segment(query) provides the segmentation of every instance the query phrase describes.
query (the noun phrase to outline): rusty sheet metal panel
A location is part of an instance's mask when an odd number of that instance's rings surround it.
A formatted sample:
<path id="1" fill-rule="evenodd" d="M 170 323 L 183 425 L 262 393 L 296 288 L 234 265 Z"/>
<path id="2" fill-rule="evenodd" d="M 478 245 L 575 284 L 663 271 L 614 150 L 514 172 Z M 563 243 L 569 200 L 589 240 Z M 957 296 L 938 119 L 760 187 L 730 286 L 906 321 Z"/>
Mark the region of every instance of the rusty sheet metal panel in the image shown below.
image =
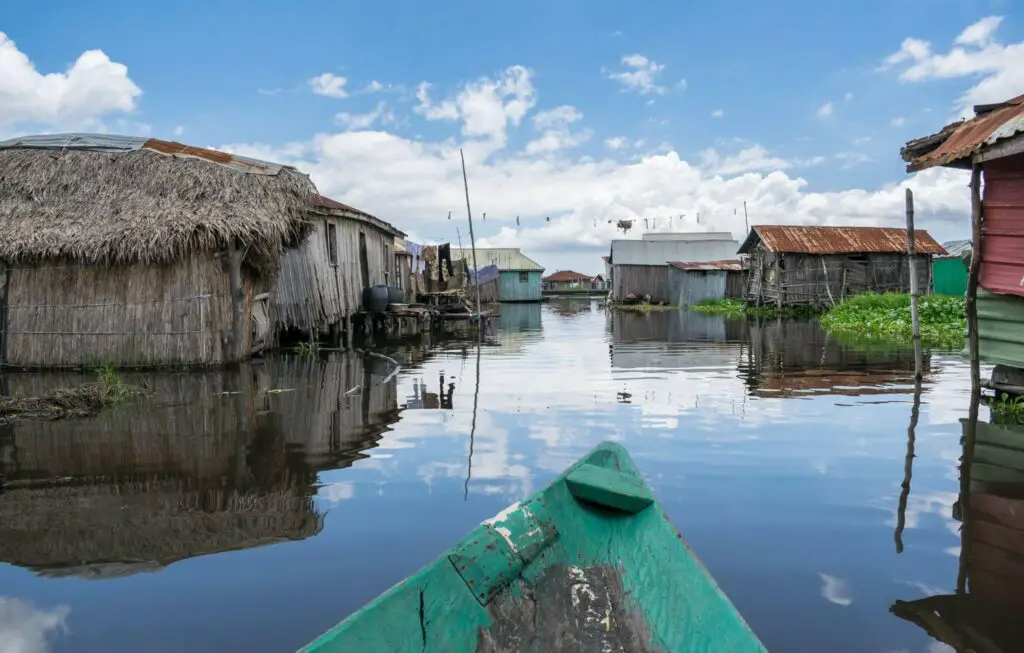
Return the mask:
<path id="1" fill-rule="evenodd" d="M 112 153 L 135 151 L 141 149 L 146 149 L 169 156 L 197 158 L 212 163 L 228 167 L 243 173 L 274 176 L 285 170 L 296 171 L 294 167 L 250 158 L 227 152 L 192 146 L 176 142 L 158 139 L 99 134 L 68 133 L 25 136 L 0 142 L 0 149 L 23 148 L 39 149 L 78 150 Z"/>
<path id="2" fill-rule="evenodd" d="M 968 121 L 949 125 L 937 134 L 912 141 L 903 148 L 904 159 L 908 161 L 907 172 L 913 172 L 936 166 L 946 165 L 968 157 L 975 153 L 1004 139 L 1016 137 L 1024 132 L 1024 94 L 1008 101 L 1000 108 L 983 113 Z M 937 140 L 942 144 L 922 155 L 914 157 L 915 148 L 926 149 L 928 141 Z"/>
<path id="3" fill-rule="evenodd" d="M 868 253 L 904 253 L 908 251 L 906 229 L 885 227 L 792 226 L 775 225 L 755 225 L 739 250 L 739 254 L 748 253 L 759 240 L 768 251 L 779 253 L 825 254 Z M 945 249 L 924 230 L 915 229 L 915 246 L 918 254 L 945 254 Z"/>
<path id="4" fill-rule="evenodd" d="M 979 350 L 981 360 L 987 363 L 1006 365 L 1017 368 L 1024 368 L 1024 299 L 1018 296 L 992 293 L 979 287 L 977 299 Z"/>
<path id="5" fill-rule="evenodd" d="M 700 262 L 669 262 L 670 266 L 683 270 L 723 271 L 741 271 L 746 269 L 746 264 L 739 260 L 718 260 L 720 261 Z"/>
<path id="6" fill-rule="evenodd" d="M 982 235 L 980 284 L 989 291 L 1024 297 L 1024 155 L 987 162 L 984 167 L 984 191 L 983 204 L 984 218 Z"/>

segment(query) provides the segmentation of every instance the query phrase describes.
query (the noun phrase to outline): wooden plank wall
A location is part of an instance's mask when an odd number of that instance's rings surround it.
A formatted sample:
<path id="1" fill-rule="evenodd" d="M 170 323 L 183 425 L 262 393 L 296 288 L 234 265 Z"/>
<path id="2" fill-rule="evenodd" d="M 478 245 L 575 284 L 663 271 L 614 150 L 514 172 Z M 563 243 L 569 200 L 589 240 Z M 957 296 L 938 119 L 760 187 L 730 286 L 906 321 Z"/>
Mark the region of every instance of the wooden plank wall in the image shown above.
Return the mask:
<path id="1" fill-rule="evenodd" d="M 369 285 L 383 284 L 394 279 L 393 236 L 359 220 L 332 216 L 316 216 L 314 230 L 300 248 L 286 251 L 273 300 L 279 328 L 295 328 L 303 332 L 322 331 L 361 310 L 363 286 L 359 250 L 359 233 L 365 234 L 369 273 Z M 335 224 L 338 243 L 338 265 L 331 265 L 328 258 L 327 223 Z"/>

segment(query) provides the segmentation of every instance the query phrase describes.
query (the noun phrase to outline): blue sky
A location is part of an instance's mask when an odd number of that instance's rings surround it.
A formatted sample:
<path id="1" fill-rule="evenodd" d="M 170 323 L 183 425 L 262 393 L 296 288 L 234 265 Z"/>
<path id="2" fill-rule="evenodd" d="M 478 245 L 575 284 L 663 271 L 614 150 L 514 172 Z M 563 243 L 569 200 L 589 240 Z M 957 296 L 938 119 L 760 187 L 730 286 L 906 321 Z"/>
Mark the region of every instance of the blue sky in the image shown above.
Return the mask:
<path id="1" fill-rule="evenodd" d="M 150 134 L 294 163 L 307 170 L 324 193 L 371 211 L 421 239 L 453 239 L 449 209 L 464 220 L 457 147 L 465 147 L 476 213 L 489 216 L 476 230 L 489 244 L 523 246 L 550 269 L 576 266 L 595 271 L 611 237 L 638 237 L 615 232 L 608 219 L 660 219 L 657 230 L 679 227 L 744 231 L 733 213 L 746 200 L 756 222 L 891 224 L 899 220 L 900 183 L 914 185 L 922 201 L 921 219 L 942 238 L 964 235 L 960 177 L 940 170 L 919 179 L 905 175 L 898 151 L 905 140 L 936 131 L 972 100 L 997 101 L 1024 92 L 1024 74 L 1009 67 L 1014 56 L 1024 61 L 1024 11 L 1007 0 L 890 0 L 886 2 L 688 3 L 634 3 L 560 1 L 507 4 L 462 2 L 320 3 L 219 2 L 215 3 L 28 3 L 0 12 L 0 74 L 0 94 L 0 134 L 77 129 Z M 105 60 L 75 67 L 75 60 L 92 49 L 102 51 Z M 889 63 L 908 38 L 928 43 Z M 66 75 L 58 90 L 53 75 Z"/>

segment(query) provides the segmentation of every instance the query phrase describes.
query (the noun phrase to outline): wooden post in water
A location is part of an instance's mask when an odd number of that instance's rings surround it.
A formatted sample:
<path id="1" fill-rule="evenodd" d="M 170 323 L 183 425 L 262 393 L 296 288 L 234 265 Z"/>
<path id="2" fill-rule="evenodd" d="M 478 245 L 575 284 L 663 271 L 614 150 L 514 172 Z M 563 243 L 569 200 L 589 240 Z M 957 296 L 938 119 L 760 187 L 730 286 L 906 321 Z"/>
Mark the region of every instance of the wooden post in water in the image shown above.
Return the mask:
<path id="1" fill-rule="evenodd" d="M 914 215 L 913 194 L 911 188 L 906 188 L 906 213 L 908 248 L 908 260 L 910 279 L 910 296 L 915 368 L 915 379 L 919 381 L 922 377 L 922 355 L 919 316 L 919 295 L 916 254 L 916 239 L 914 231 Z"/>
<path id="2" fill-rule="evenodd" d="M 976 301 L 979 280 L 981 256 L 981 228 L 983 216 L 983 211 L 981 195 L 981 177 L 982 169 L 980 163 L 975 162 L 972 167 L 972 172 L 970 186 L 971 195 L 972 249 L 965 303 L 965 309 L 967 322 L 972 394 L 977 395 L 981 390 L 977 308 Z"/>
<path id="3" fill-rule="evenodd" d="M 244 290 L 242 286 L 241 267 L 244 254 L 237 239 L 232 238 L 229 244 L 228 255 L 229 288 L 231 299 L 231 325 L 227 345 L 228 351 L 224 353 L 223 357 L 228 366 L 233 368 L 238 366 L 243 356 L 242 352 L 245 341 L 243 336 L 244 322 Z"/>
<path id="4" fill-rule="evenodd" d="M 468 188 L 468 183 L 463 151 L 460 147 L 460 156 L 463 176 L 466 201 L 473 261 L 474 274 L 478 274 L 479 270 L 477 263 L 475 247 L 475 241 Z M 477 324 L 479 330 L 482 326 L 480 292 L 479 283 L 475 283 L 476 293 Z"/>

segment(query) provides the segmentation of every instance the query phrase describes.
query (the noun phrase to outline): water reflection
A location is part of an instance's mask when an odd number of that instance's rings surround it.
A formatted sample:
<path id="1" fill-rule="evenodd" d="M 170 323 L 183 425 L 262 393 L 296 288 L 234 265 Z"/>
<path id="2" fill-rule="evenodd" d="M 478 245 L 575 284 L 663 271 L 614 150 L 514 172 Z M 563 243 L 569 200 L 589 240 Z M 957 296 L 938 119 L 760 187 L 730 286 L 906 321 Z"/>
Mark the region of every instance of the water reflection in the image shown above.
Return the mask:
<path id="1" fill-rule="evenodd" d="M 478 348 L 475 338 L 403 344 L 384 353 L 402 365 L 396 376 L 391 360 L 354 354 L 268 359 L 240 374 L 143 375 L 128 380 L 149 385 L 152 396 L 80 422 L 18 424 L 0 433 L 0 463 L 11 484 L 0 496 L 0 553 L 0 594 L 40 612 L 64 615 L 42 636 L 59 651 L 268 651 L 293 650 L 426 563 L 485 519 L 536 490 L 603 439 L 624 442 L 672 520 L 771 651 L 925 651 L 930 639 L 923 631 L 887 613 L 894 599 L 917 587 L 953 593 L 959 524 L 953 518 L 961 429 L 969 389 L 965 364 L 958 358 L 934 353 L 915 398 L 910 351 L 853 348 L 831 341 L 812 323 L 749 322 L 677 310 L 645 315 L 607 312 L 598 300 L 561 300 L 529 305 L 505 304 Z M 48 535 L 24 506 L 55 491 L 80 494 L 70 503 L 49 499 L 56 532 Z M 11 376 L 12 390 L 33 392 L 59 378 Z M 30 543 L 41 536 L 54 542 L 34 552 Z M 905 549 L 897 555 L 893 540 L 898 528 Z M 908 424 L 915 434 L 908 451 Z"/>
<path id="2" fill-rule="evenodd" d="M 959 560 L 955 592 L 930 591 L 925 598 L 896 601 L 890 608 L 895 615 L 917 625 L 937 641 L 958 652 L 1008 653 L 1020 650 L 1024 637 L 1024 625 L 1019 618 L 1024 612 L 1024 427 L 998 424 L 978 419 L 978 400 L 974 399 L 967 419 L 963 420 L 964 445 L 961 468 L 961 491 L 952 511 L 953 518 L 961 522 Z"/>
<path id="3" fill-rule="evenodd" d="M 186 558 L 309 537 L 321 531 L 324 512 L 314 503 L 318 471 L 348 467 L 370 450 L 399 415 L 394 383 L 379 383 L 388 370 L 376 369 L 371 358 L 339 353 L 325 360 L 295 357 L 269 360 L 235 375 L 226 373 L 134 375 L 127 380 L 148 388 L 152 396 L 85 420 L 16 422 L 8 426 L 0 447 L 0 469 L 7 481 L 0 503 L 0 559 L 47 576 L 113 577 L 158 570 Z M 64 375 L 16 375 L 7 379 L 13 393 L 36 394 L 81 380 Z"/>
<path id="4" fill-rule="evenodd" d="M 912 393 L 914 382 L 914 352 L 883 345 L 863 350 L 842 345 L 826 333 L 813 321 L 783 321 L 758 319 L 750 325 L 750 346 L 745 348 L 740 367 L 751 393 L 756 396 L 802 396 L 820 394 L 841 394 L 857 396 L 875 394 Z M 931 355 L 926 353 L 923 359 L 923 370 L 926 383 L 931 370 Z"/>

